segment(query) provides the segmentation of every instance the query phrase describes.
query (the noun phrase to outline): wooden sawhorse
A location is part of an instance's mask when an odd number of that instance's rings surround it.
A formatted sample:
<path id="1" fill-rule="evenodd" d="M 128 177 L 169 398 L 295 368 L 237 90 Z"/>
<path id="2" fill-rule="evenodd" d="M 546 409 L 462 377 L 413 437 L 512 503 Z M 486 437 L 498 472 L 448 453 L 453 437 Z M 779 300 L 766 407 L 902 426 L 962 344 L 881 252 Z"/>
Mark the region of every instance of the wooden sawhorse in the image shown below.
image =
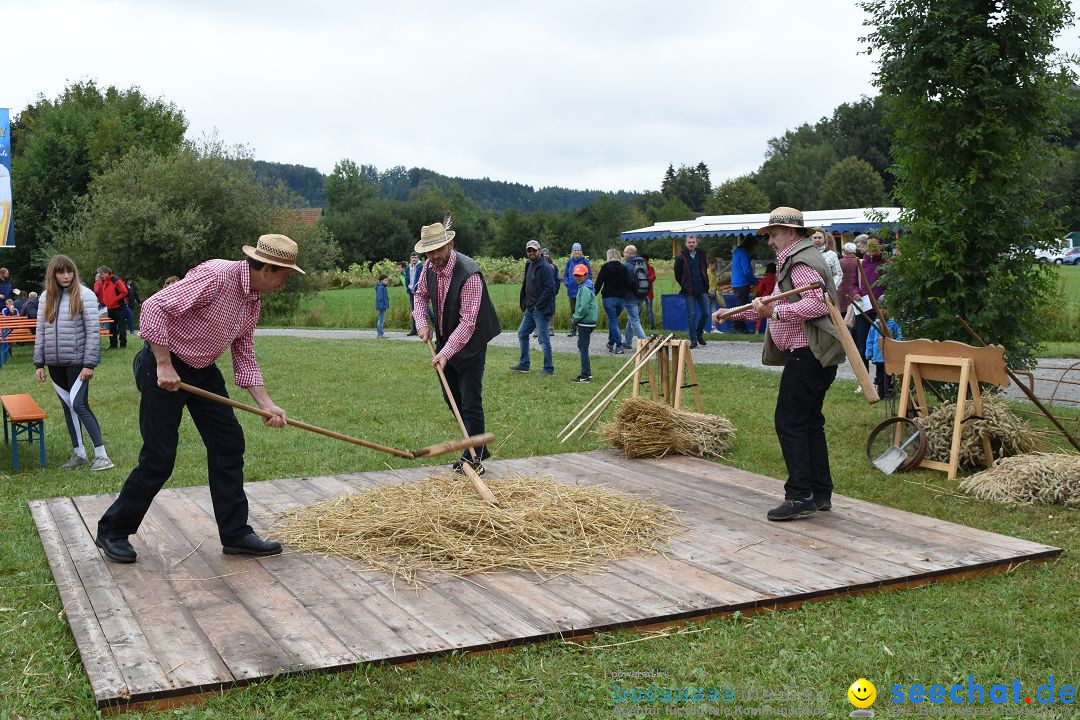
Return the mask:
<path id="1" fill-rule="evenodd" d="M 916 408 L 920 417 L 929 417 L 929 411 L 923 383 L 927 380 L 958 383 L 957 405 L 954 417 L 949 459 L 947 463 L 924 459 L 919 466 L 945 471 L 950 481 L 955 479 L 959 462 L 959 451 L 967 397 L 970 393 L 976 415 L 981 416 L 983 409 L 979 381 L 1005 387 L 1010 382 L 1005 369 L 1004 348 L 999 345 L 976 347 L 953 341 L 933 341 L 929 340 L 897 341 L 887 337 L 883 342 L 887 373 L 898 374 L 902 366 L 903 380 L 897 411 L 906 415 L 911 399 L 912 386 L 917 400 Z M 985 467 L 993 465 L 993 453 L 988 433 L 981 433 Z"/>
<path id="2" fill-rule="evenodd" d="M 650 396 L 652 400 L 658 401 L 662 400 L 676 409 L 681 409 L 682 390 L 693 388 L 698 413 L 704 412 L 701 390 L 689 346 L 689 339 L 672 339 L 662 343 L 654 359 L 635 370 L 632 397 L 640 397 L 641 375 L 644 370 L 650 387 Z M 636 349 L 640 354 L 642 348 L 648 341 L 636 339 Z M 688 375 L 690 382 L 685 384 Z"/>

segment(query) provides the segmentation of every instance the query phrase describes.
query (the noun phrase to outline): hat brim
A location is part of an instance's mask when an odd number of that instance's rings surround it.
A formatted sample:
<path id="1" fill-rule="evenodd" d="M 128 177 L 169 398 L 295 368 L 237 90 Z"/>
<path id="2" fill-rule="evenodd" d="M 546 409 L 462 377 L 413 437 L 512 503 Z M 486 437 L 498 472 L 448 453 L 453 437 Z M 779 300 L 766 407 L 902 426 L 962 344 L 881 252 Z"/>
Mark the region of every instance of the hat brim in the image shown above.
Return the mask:
<path id="1" fill-rule="evenodd" d="M 788 227 L 804 231 L 805 234 L 811 229 L 803 225 L 799 225 L 783 223 L 774 223 L 769 225 L 759 228 L 757 232 L 759 234 L 765 234 L 770 228 L 777 227 Z"/>
<path id="2" fill-rule="evenodd" d="M 256 248 L 245 244 L 242 249 L 247 256 L 257 261 L 282 267 L 286 267 L 296 271 L 302 274 L 307 274 L 302 269 L 293 262 L 286 262 L 286 261 L 259 254 Z"/>
<path id="3" fill-rule="evenodd" d="M 419 254 L 428 252 L 442 247 L 452 241 L 456 235 L 455 230 L 447 230 L 444 235 L 436 239 L 426 241 L 422 239 L 415 244 L 414 251 Z"/>

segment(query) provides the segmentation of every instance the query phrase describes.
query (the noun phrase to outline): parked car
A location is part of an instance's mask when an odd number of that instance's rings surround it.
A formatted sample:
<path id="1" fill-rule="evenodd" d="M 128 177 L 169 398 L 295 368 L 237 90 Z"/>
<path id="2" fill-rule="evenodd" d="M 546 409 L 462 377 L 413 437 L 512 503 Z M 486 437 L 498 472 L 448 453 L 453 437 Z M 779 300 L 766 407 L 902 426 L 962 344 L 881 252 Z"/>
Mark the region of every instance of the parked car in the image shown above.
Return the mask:
<path id="1" fill-rule="evenodd" d="M 1043 263 L 1049 263 L 1061 264 L 1065 263 L 1064 256 L 1069 249 L 1071 242 L 1067 239 L 1061 239 L 1058 245 L 1049 249 L 1042 249 L 1036 250 L 1035 255 L 1038 262 Z"/>
<path id="2" fill-rule="evenodd" d="M 1077 265 L 1080 261 L 1080 246 L 1076 247 L 1073 247 L 1065 251 L 1062 256 L 1060 261 L 1062 264 Z"/>

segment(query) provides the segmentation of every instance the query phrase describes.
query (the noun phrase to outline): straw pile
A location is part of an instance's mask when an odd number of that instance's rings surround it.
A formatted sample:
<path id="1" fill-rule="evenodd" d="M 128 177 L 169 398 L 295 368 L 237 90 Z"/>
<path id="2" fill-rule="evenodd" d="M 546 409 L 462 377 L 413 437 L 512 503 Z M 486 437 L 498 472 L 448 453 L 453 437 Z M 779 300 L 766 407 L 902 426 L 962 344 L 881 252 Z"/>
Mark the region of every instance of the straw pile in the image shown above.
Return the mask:
<path id="1" fill-rule="evenodd" d="M 478 499 L 469 483 L 458 475 L 446 474 L 411 483 L 385 486 L 312 504 L 278 515 L 270 531 L 280 541 L 300 551 L 347 558 L 415 583 L 418 573 L 441 571 L 459 576 L 501 570 L 523 570 L 545 575 L 586 568 L 643 551 L 651 551 L 675 530 L 675 513 L 671 508 L 604 487 L 559 484 L 548 478 L 524 477 L 485 478 L 485 482 L 502 507 L 493 507 Z"/>
<path id="2" fill-rule="evenodd" d="M 650 399 L 630 397 L 622 402 L 612 421 L 600 426 L 601 437 L 623 452 L 627 457 L 642 458 L 657 458 L 672 454 L 688 455 L 709 458 L 721 458 L 728 450 L 734 439 L 735 429 L 731 422 L 724 417 L 683 411 Z"/>
<path id="3" fill-rule="evenodd" d="M 961 489 L 974 497 L 1006 503 L 1021 504 L 1043 503 L 1048 504 L 1062 504 L 1080 508 L 1080 456 L 1065 454 L 1032 453 L 1002 459 L 996 462 L 993 467 L 972 475 L 960 483 Z"/>
<path id="4" fill-rule="evenodd" d="M 1027 423 L 1012 412 L 1004 402 L 987 393 L 982 394 L 983 411 L 982 418 L 963 421 L 959 454 L 959 466 L 964 467 L 984 466 L 984 455 L 981 438 L 981 430 L 987 430 L 995 457 L 1005 457 L 1019 455 L 1030 452 L 1036 448 L 1036 435 Z M 935 409 L 927 418 L 917 418 L 916 421 L 927 435 L 927 459 L 943 462 L 949 462 L 956 402 L 944 404 Z M 965 418 L 975 414 L 973 401 L 967 400 Z"/>

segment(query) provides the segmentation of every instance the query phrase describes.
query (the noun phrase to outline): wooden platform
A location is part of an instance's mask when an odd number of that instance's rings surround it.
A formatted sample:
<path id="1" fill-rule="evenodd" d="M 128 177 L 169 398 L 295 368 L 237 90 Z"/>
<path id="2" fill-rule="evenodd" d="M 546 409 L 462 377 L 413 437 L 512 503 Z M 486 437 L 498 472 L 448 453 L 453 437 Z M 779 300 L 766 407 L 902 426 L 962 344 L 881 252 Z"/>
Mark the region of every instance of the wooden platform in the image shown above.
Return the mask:
<path id="1" fill-rule="evenodd" d="M 30 505 L 99 708 L 161 702 L 283 674 L 314 670 L 336 671 L 371 662 L 405 663 L 452 650 L 486 650 L 563 636 L 580 636 L 621 627 L 648 626 L 767 607 L 792 606 L 834 594 L 922 584 L 1056 556 L 1061 550 L 838 496 L 831 512 L 793 523 L 767 523 L 764 513 L 782 497 L 781 481 L 693 458 L 631 461 L 602 451 L 494 462 L 488 473 L 548 473 L 560 481 L 604 484 L 636 493 L 657 493 L 659 500 L 679 510 L 687 531 L 672 540 L 667 555 L 636 556 L 613 564 L 603 573 L 556 577 L 541 583 L 527 574 L 507 573 L 444 581 L 419 592 L 378 572 L 360 570 L 343 561 L 291 553 L 259 560 L 222 555 L 206 486 L 162 491 L 133 543 L 140 555 L 134 566 L 105 563 L 92 539 L 97 520 L 114 498 L 113 494 L 32 501 Z M 424 467 L 403 471 L 278 480 L 248 484 L 253 524 L 260 531 L 274 512 L 383 483 L 402 482 L 426 475 Z"/>

